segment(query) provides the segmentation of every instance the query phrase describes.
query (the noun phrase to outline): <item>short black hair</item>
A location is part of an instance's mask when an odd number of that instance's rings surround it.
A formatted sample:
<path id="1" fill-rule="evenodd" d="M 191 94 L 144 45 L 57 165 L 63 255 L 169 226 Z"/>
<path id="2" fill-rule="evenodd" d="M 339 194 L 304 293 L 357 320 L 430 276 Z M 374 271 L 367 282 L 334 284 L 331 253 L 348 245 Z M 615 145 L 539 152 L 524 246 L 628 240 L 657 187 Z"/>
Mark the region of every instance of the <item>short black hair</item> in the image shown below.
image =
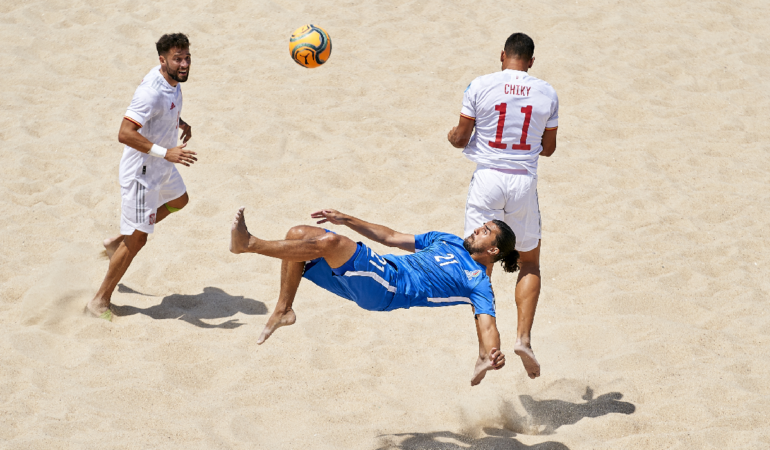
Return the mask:
<path id="1" fill-rule="evenodd" d="M 506 57 L 511 58 L 519 59 L 527 61 L 533 57 L 535 46 L 533 40 L 527 35 L 523 33 L 514 33 L 507 38 L 504 48 L 504 50 Z"/>
<path id="2" fill-rule="evenodd" d="M 509 225 L 500 220 L 493 220 L 492 222 L 498 227 L 498 233 L 495 241 L 495 245 L 500 252 L 494 262 L 501 261 L 504 271 L 510 273 L 517 271 L 519 268 L 518 264 L 519 254 L 515 248 L 516 242 L 516 237 Z"/>
<path id="3" fill-rule="evenodd" d="M 179 33 L 172 34 L 165 34 L 160 38 L 156 44 L 156 48 L 159 55 L 164 55 L 168 53 L 172 48 L 188 49 L 190 45 L 188 38 L 185 34 Z"/>

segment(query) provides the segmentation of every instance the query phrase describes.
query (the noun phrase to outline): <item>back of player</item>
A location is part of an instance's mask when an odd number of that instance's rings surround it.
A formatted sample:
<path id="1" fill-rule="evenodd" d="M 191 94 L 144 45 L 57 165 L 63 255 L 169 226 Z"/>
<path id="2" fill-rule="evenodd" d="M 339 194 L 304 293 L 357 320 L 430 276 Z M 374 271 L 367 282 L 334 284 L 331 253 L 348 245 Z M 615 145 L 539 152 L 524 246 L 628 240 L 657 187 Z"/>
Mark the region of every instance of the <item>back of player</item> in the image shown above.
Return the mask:
<path id="1" fill-rule="evenodd" d="M 507 39 L 500 57 L 501 71 L 476 78 L 465 90 L 459 124 L 448 133 L 448 140 L 455 148 L 463 148 L 464 155 L 477 164 L 468 192 L 465 220 L 465 237 L 482 224 L 492 220 L 503 220 L 515 233 L 520 268 L 515 295 L 519 318 L 515 353 L 520 356 L 529 376 L 533 378 L 539 376 L 540 369 L 530 345 L 530 334 L 541 286 L 539 259 L 541 236 L 541 220 L 537 189 L 537 171 L 539 155 L 551 156 L 555 150 L 559 107 L 556 92 L 549 84 L 527 73 L 534 63 L 534 41 L 524 33 L 514 33 Z"/>
<path id="2" fill-rule="evenodd" d="M 502 71 L 476 78 L 465 91 L 461 115 L 475 121 L 475 132 L 463 152 L 466 157 L 480 165 L 501 169 L 526 170 L 536 176 L 538 157 L 542 149 L 543 135 L 546 129 L 555 129 L 558 124 L 558 99 L 555 91 L 548 83 L 521 71 L 507 69 Z"/>

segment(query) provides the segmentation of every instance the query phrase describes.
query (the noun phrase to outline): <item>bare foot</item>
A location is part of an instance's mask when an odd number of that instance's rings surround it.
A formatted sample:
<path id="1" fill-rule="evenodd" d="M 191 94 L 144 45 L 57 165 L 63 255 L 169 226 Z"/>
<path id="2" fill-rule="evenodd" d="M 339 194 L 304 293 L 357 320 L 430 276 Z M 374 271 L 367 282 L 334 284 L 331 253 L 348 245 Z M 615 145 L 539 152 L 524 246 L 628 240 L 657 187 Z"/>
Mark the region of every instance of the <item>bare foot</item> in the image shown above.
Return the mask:
<path id="1" fill-rule="evenodd" d="M 276 309 L 263 330 L 256 344 L 262 344 L 272 335 L 275 330 L 283 326 L 286 326 L 294 324 L 296 320 L 296 316 L 292 308 L 285 312 L 280 312 Z"/>
<path id="2" fill-rule="evenodd" d="M 231 229 L 231 236 L 230 251 L 235 254 L 243 253 L 247 250 L 249 242 L 250 234 L 245 223 L 244 211 L 245 207 L 241 207 L 236 214 Z"/>
<path id="3" fill-rule="evenodd" d="M 98 318 L 102 318 L 109 321 L 112 321 L 112 313 L 110 309 L 110 302 L 105 302 L 100 299 L 94 298 L 86 306 L 84 312 L 89 315 Z"/>
<path id="4" fill-rule="evenodd" d="M 485 377 L 487 371 L 501 369 L 505 364 L 505 355 L 496 348 L 493 348 L 490 353 L 489 358 L 485 359 L 479 358 L 477 361 L 473 376 L 471 380 L 471 386 L 477 386 Z"/>
<path id="5" fill-rule="evenodd" d="M 105 252 L 110 259 L 119 246 L 122 241 L 123 243 L 124 235 L 120 235 L 113 238 L 108 238 L 103 241 L 103 245 L 105 248 Z"/>
<path id="6" fill-rule="evenodd" d="M 534 353 L 529 344 L 524 344 L 518 339 L 514 347 L 514 353 L 520 357 L 529 377 L 533 379 L 540 376 L 540 366 L 535 357 Z"/>

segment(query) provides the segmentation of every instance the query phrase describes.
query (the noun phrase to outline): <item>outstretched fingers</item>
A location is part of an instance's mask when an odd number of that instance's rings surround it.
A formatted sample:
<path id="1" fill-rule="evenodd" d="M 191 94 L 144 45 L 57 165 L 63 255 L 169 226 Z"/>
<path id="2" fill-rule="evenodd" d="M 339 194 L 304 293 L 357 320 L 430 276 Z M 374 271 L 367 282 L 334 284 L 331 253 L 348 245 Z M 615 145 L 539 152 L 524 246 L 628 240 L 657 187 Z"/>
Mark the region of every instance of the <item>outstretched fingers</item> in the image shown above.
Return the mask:
<path id="1" fill-rule="evenodd" d="M 316 219 L 322 219 L 318 221 L 315 223 L 320 224 L 328 222 L 329 222 L 328 218 L 325 217 L 324 212 L 325 211 L 316 211 L 318 212 L 311 213 L 311 218 Z"/>

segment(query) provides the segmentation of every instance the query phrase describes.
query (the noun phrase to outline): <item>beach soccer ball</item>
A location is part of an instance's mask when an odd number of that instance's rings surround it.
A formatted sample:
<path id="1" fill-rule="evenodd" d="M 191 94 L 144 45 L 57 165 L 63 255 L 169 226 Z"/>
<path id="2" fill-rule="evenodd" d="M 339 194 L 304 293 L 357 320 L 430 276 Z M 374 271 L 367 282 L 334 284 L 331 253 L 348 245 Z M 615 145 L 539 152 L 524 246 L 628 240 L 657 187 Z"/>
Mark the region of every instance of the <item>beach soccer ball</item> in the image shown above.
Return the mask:
<path id="1" fill-rule="evenodd" d="M 295 62 L 307 68 L 315 68 L 325 63 L 330 56 L 332 48 L 331 40 L 325 29 L 309 24 L 296 29 L 291 36 L 289 46 L 291 55 Z"/>

